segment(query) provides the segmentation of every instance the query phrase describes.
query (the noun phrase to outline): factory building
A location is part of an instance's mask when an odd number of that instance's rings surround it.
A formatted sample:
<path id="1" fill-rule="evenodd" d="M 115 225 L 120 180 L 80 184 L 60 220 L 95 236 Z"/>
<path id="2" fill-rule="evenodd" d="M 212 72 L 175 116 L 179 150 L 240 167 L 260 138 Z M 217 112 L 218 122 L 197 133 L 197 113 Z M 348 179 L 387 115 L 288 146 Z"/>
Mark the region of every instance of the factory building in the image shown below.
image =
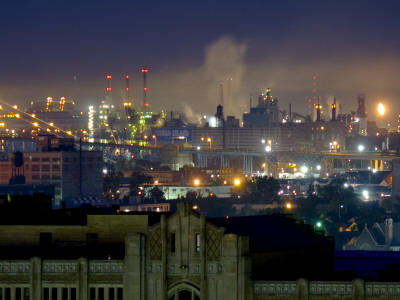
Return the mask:
<path id="1" fill-rule="evenodd" d="M 38 136 L 38 152 L 18 152 L 10 154 L 6 160 L 0 161 L 0 184 L 36 184 L 53 185 L 55 189 L 55 195 L 54 204 L 59 205 L 62 200 L 72 200 L 73 198 L 88 197 L 102 197 L 103 183 L 102 168 L 103 170 L 103 153 L 100 151 L 75 151 L 70 149 L 71 145 L 66 146 L 69 150 L 61 150 L 64 148 L 58 143 L 61 141 L 54 136 Z M 16 163 L 19 159 L 20 162 Z"/>

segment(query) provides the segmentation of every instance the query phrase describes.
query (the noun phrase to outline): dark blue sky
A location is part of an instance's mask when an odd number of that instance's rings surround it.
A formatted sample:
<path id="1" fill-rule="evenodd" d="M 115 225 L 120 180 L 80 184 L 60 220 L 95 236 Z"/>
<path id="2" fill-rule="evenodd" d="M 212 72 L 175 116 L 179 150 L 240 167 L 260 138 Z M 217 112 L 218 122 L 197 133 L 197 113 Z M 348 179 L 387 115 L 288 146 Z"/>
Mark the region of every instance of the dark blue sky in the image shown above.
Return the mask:
<path id="1" fill-rule="evenodd" d="M 312 76 L 317 75 L 317 87 L 325 109 L 335 96 L 345 112 L 356 109 L 356 94 L 366 93 L 368 115 L 375 119 L 377 101 L 382 100 L 391 108 L 389 117 L 392 122 L 400 112 L 395 105 L 400 95 L 399 77 L 400 73 L 400 1 L 343 0 L 335 1 L 72 1 L 40 1 L 8 1 L 2 4 L 0 15 L 1 44 L 0 53 L 0 98 L 6 101 L 26 105 L 32 100 L 44 100 L 47 96 L 75 98 L 79 107 L 85 109 L 89 104 L 97 105 L 105 95 L 106 74 L 113 75 L 113 101 L 120 101 L 123 93 L 124 76 L 130 74 L 134 100 L 141 103 L 141 67 L 148 67 L 148 99 L 155 111 L 172 109 L 200 114 L 215 112 L 218 101 L 218 82 L 224 82 L 225 105 L 227 112 L 240 114 L 240 104 L 248 104 L 250 94 L 257 95 L 268 87 L 272 89 L 273 96 L 279 98 L 281 109 L 287 109 L 289 102 L 299 113 L 307 113 L 306 101 L 312 94 L 313 85 Z M 232 76 L 232 83 L 226 82 Z"/>

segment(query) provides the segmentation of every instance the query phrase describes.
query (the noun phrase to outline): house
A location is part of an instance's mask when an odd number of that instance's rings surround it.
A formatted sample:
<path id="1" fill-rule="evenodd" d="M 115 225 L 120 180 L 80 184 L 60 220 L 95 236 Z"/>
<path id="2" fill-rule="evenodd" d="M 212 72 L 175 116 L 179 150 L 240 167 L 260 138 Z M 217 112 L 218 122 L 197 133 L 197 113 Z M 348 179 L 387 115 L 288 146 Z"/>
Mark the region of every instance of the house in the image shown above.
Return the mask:
<path id="1" fill-rule="evenodd" d="M 384 223 L 375 223 L 371 228 L 365 227 L 359 236 L 352 239 L 344 246 L 344 250 L 361 250 L 384 251 L 400 251 L 400 222 L 395 222 L 391 219 L 386 219 Z"/>

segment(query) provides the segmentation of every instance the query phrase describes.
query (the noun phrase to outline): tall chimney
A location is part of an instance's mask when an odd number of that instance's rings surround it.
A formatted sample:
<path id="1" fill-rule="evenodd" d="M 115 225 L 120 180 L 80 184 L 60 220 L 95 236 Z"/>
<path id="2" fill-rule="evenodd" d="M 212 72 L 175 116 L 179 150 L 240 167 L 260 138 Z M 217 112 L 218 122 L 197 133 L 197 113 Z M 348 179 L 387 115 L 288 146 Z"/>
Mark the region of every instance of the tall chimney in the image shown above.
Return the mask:
<path id="1" fill-rule="evenodd" d="M 317 122 L 321 121 L 321 115 L 322 105 L 320 103 L 320 98 L 318 98 L 318 103 L 316 105 L 317 118 L 316 120 Z"/>
<path id="2" fill-rule="evenodd" d="M 332 121 L 335 121 L 336 119 L 336 98 L 334 98 L 334 102 L 331 107 L 332 109 Z"/>
<path id="3" fill-rule="evenodd" d="M 292 108 L 291 103 L 289 103 L 289 107 L 288 120 L 290 122 L 292 122 Z"/>
<path id="4" fill-rule="evenodd" d="M 143 80 L 143 107 L 148 106 L 147 99 L 147 84 L 146 77 L 148 70 L 149 69 L 144 68 L 143 70 L 142 68 Z"/>

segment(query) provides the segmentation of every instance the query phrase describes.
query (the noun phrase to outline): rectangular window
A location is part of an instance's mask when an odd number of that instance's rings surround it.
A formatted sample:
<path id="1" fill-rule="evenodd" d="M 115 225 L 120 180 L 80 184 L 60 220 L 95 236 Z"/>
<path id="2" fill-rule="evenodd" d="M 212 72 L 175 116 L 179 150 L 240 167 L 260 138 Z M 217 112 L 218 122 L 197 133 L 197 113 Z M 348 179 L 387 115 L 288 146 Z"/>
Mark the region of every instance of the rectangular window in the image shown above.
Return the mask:
<path id="1" fill-rule="evenodd" d="M 117 299 L 119 300 L 123 300 L 123 288 L 118 288 L 117 291 Z"/>
<path id="2" fill-rule="evenodd" d="M 104 297 L 104 288 L 99 288 L 98 291 L 98 300 L 105 300 Z"/>
<path id="3" fill-rule="evenodd" d="M 21 299 L 21 288 L 16 288 L 15 291 L 16 295 L 16 299 Z"/>
<path id="4" fill-rule="evenodd" d="M 43 299 L 46 300 L 50 299 L 49 294 L 49 288 L 44 288 L 43 293 Z"/>
<path id="5" fill-rule="evenodd" d="M 195 238 L 196 248 L 196 252 L 200 252 L 200 233 L 196 233 Z"/>
<path id="6" fill-rule="evenodd" d="M 51 292 L 52 290 L 52 300 L 57 300 L 58 299 L 57 296 L 57 288 L 52 288 Z"/>
<path id="7" fill-rule="evenodd" d="M 106 300 L 114 300 L 114 288 L 110 288 L 109 291 L 109 299 Z"/>
<path id="8" fill-rule="evenodd" d="M 68 288 L 62 288 L 62 300 L 68 300 Z"/>
<path id="9" fill-rule="evenodd" d="M 71 295 L 70 300 L 76 300 L 76 288 L 72 288 L 70 289 Z"/>
<path id="10" fill-rule="evenodd" d="M 175 237 L 175 233 L 171 233 L 171 252 L 174 253 L 175 253 L 175 242 L 176 244 Z"/>
<path id="11" fill-rule="evenodd" d="M 29 288 L 24 288 L 24 298 L 22 299 L 27 300 L 31 299 L 30 298 L 29 293 Z"/>
<path id="12" fill-rule="evenodd" d="M 96 300 L 96 297 L 95 288 L 90 288 L 90 295 L 89 299 L 92 300 Z"/>

